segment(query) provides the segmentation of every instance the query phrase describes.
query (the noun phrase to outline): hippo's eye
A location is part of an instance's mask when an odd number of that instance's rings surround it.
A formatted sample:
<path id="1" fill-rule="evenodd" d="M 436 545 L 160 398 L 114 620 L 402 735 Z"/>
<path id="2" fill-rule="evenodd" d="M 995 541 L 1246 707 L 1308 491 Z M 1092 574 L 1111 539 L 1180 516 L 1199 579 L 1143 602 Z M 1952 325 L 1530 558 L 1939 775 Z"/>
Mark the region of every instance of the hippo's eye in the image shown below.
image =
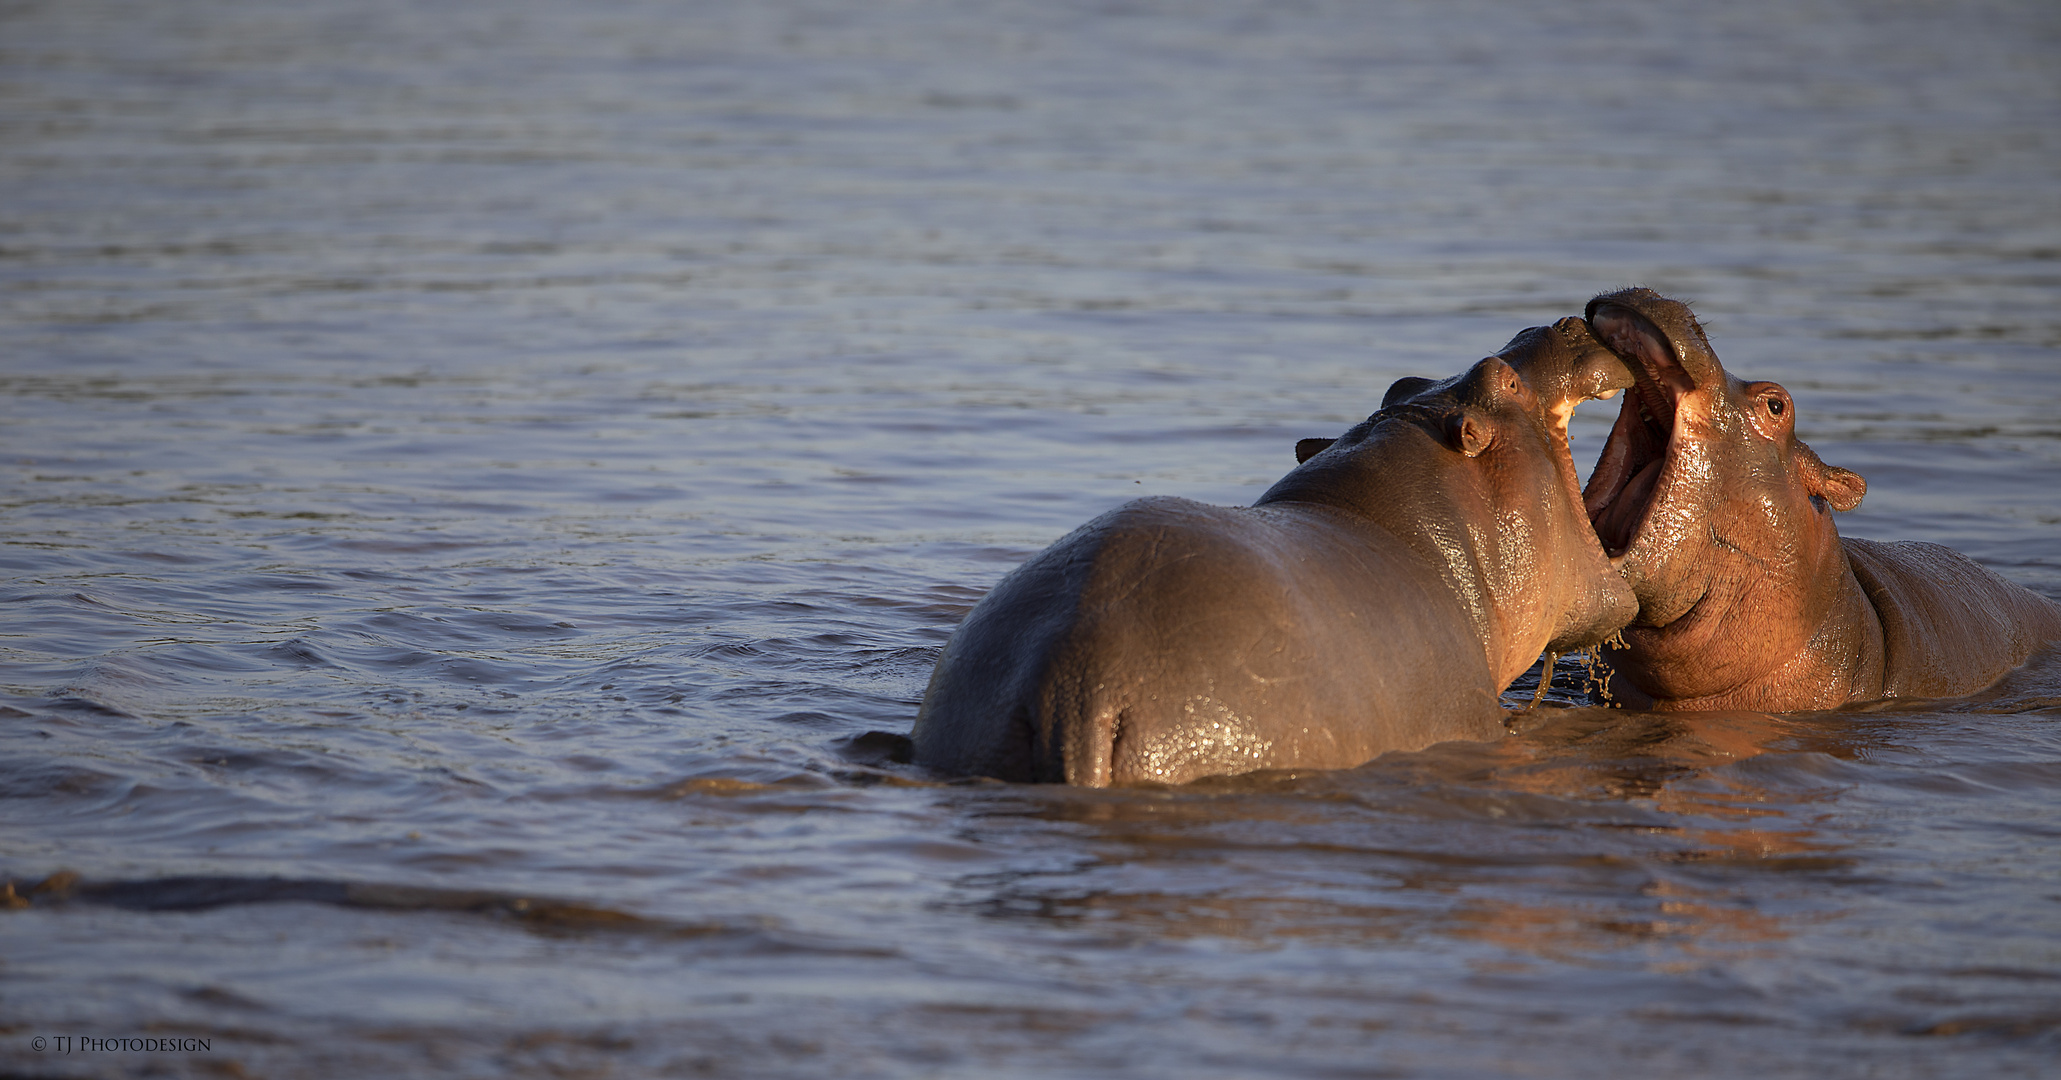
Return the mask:
<path id="1" fill-rule="evenodd" d="M 1767 399 L 1766 406 L 1772 416 L 1778 417 L 1782 416 L 1785 409 L 1785 406 L 1782 400 L 1778 398 Z"/>

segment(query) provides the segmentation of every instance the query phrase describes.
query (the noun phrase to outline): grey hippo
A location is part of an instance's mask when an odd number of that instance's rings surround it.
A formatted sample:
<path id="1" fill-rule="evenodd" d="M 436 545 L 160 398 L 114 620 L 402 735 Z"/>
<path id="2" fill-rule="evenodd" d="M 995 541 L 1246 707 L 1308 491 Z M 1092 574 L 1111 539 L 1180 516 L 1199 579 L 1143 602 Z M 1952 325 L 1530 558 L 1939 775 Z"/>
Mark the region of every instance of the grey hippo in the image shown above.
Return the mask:
<path id="1" fill-rule="evenodd" d="M 1584 512 L 1565 436 L 1566 415 L 1606 372 L 1624 369 L 1578 318 L 1521 333 L 1504 352 L 1446 380 L 1402 379 L 1391 387 L 1380 410 L 1335 440 L 1304 440 L 1297 466 L 1249 507 L 1212 506 L 1172 496 L 1138 499 L 1086 523 L 1009 574 L 962 620 L 937 662 L 911 736 L 914 762 L 939 773 L 1092 786 L 1166 784 L 1264 769 L 1340 768 L 1447 740 L 1488 740 L 1506 732 L 1498 694 L 1545 650 L 1562 652 L 1596 643 L 1631 618 L 1637 603 L 1603 551 Z"/>

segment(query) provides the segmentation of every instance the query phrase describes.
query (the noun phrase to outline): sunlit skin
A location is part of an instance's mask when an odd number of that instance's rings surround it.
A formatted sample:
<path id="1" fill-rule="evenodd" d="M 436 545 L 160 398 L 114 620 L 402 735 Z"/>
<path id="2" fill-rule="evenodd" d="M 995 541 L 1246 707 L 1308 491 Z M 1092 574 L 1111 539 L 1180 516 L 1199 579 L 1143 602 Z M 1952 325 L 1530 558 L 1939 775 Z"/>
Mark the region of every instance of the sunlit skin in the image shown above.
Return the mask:
<path id="1" fill-rule="evenodd" d="M 1587 308 L 1588 324 L 1626 365 L 1633 383 L 1583 498 L 1598 535 L 1639 600 L 1641 613 L 1622 633 L 1623 646 L 1606 647 L 1613 699 L 1628 706 L 1658 709 L 1811 709 L 1894 696 L 1940 697 L 1970 693 L 1994 682 L 2045 642 L 2061 637 L 2061 607 L 1936 544 L 1876 542 L 1840 537 L 1832 513 L 1859 505 L 1867 484 L 1855 473 L 1826 465 L 1795 433 L 1796 407 L 1787 390 L 1773 382 L 1745 382 L 1725 372 L 1686 305 L 1636 287 L 1594 299 Z"/>
<path id="2" fill-rule="evenodd" d="M 1571 365 L 1553 336 L 1502 358 L 1490 357 L 1444 383 L 1408 378 L 1393 386 L 1381 411 L 1336 440 L 1305 440 L 1299 465 L 1250 508 L 1217 507 L 1174 498 L 1140 499 L 1086 524 L 1005 578 L 963 621 L 937 665 L 912 736 L 915 761 L 937 772 L 1086 785 L 1173 783 L 1264 769 L 1349 767 L 1381 754 L 1456 739 L 1491 739 L 1506 732 L 1498 694 L 1545 649 L 1566 650 L 1597 642 L 1629 619 L 1636 605 L 1588 526 L 1556 420 L 1573 404 L 1537 395 L 1517 367 L 1563 391 Z"/>

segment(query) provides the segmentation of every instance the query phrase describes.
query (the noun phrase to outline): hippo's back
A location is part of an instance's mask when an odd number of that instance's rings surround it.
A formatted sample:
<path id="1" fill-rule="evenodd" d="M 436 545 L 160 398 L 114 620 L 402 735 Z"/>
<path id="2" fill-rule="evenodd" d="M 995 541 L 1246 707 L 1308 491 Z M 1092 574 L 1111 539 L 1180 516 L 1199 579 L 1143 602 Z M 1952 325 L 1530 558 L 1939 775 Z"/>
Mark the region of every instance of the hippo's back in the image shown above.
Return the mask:
<path id="1" fill-rule="evenodd" d="M 2042 644 L 2061 637 L 2061 606 L 2001 577 L 1962 554 L 1939 545 L 1915 541 L 1882 542 L 1842 536 L 1849 564 L 1880 620 L 1883 633 L 1883 697 L 1946 697 L 1967 694 L 1988 686 L 2028 658 Z"/>
<path id="2" fill-rule="evenodd" d="M 912 735 L 917 762 L 945 772 L 1082 784 L 1166 782 L 1266 768 L 1351 766 L 1391 749 L 1412 749 L 1450 738 L 1489 738 L 1500 733 L 1495 695 L 1479 643 L 1435 569 L 1385 532 L 1354 528 L 1335 511 L 1293 507 L 1227 508 L 1162 497 L 1126 504 L 1067 536 L 1011 574 L 975 608 L 945 649 Z"/>

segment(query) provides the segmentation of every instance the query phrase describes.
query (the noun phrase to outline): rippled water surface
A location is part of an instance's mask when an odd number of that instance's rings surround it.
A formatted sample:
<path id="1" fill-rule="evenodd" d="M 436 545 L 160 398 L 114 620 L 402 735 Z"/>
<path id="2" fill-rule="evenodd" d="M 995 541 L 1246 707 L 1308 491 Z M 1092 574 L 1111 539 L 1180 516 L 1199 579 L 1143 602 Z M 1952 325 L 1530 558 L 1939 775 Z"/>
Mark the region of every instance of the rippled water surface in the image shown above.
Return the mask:
<path id="1" fill-rule="evenodd" d="M 1540 710 L 1514 738 L 1387 757 L 1361 769 L 1115 793 L 937 782 L 887 758 L 955 621 L 1008 569 L 1088 517 L 1141 493 L 1247 503 L 1292 465 L 1295 439 L 1343 431 L 1402 374 L 1447 374 L 1602 291 L 1637 281 L 1696 302 L 1732 371 L 1786 382 L 1817 451 L 1871 481 L 1847 535 L 1941 541 L 2050 596 L 2061 596 L 2061 17 L 2050 3 L 588 3 L 0 2 L 0 775 L 0 1068 L 25 1076 L 2036 1076 L 2061 1055 L 2061 661 L 2044 657 L 1980 700 L 1828 714 L 1661 716 L 1574 707 Z M 204 1052 L 37 1052 L 34 1037 L 205 1037 Z M 1576 416 L 1577 457 L 1592 460 L 1616 407 Z"/>

